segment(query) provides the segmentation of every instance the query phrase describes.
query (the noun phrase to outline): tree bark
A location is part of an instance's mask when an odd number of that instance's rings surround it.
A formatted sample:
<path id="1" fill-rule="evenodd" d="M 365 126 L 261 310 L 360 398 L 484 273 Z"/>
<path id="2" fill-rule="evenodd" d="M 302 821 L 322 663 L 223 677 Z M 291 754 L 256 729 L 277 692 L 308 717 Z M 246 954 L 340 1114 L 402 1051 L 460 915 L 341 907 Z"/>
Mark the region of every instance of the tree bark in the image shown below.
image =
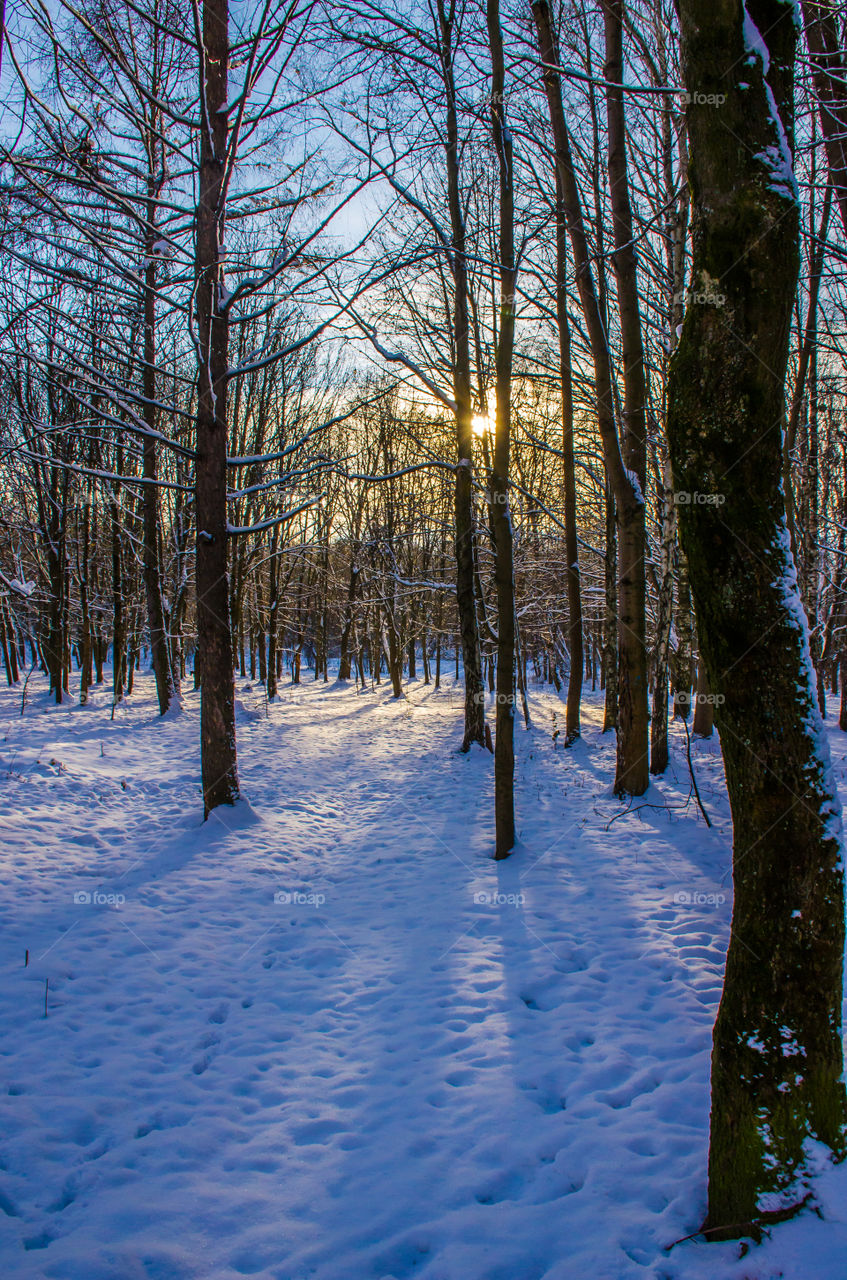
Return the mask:
<path id="1" fill-rule="evenodd" d="M 696 695 L 692 727 L 692 731 L 696 737 L 707 738 L 712 737 L 714 721 L 714 704 L 705 665 L 701 658 L 697 665 Z"/>
<path id="2" fill-rule="evenodd" d="M 161 580 L 159 497 L 157 485 L 157 454 L 154 434 L 157 430 L 156 325 L 156 177 L 151 173 L 148 184 L 144 302 L 143 387 L 145 425 L 150 433 L 143 436 L 143 476 L 146 482 L 142 487 L 143 519 L 143 570 L 152 660 L 160 714 L 166 714 L 174 699 L 174 683 L 164 617 Z"/>
<path id="3" fill-rule="evenodd" d="M 124 604 L 125 594 L 123 552 L 117 496 L 113 494 L 110 503 L 111 558 L 112 572 L 113 624 L 113 688 L 112 711 L 113 717 L 115 708 L 123 700 L 126 674 L 126 654 L 127 628 Z"/>
<path id="4" fill-rule="evenodd" d="M 195 256 L 199 377 L 196 434 L 196 475 L 195 498 L 197 533 L 196 573 L 198 655 L 201 683 L 201 764 L 205 816 L 220 804 L 233 804 L 239 796 L 236 753 L 233 655 L 228 577 L 227 520 L 227 414 L 228 320 L 224 300 L 224 271 L 225 170 L 227 146 L 228 0 L 204 0 L 201 73 L 201 144 Z"/>
<path id="5" fill-rule="evenodd" d="M 484 704 L 480 646 L 474 587 L 475 557 L 475 535 L 472 481 L 472 404 L 466 234 L 460 187 L 459 131 L 453 63 L 453 8 L 438 0 L 441 63 L 446 95 L 445 153 L 451 235 L 450 263 L 454 296 L 453 337 L 453 376 L 457 445 L 457 464 L 455 476 L 455 537 L 457 596 L 465 688 L 465 708 L 462 750 L 467 752 L 473 742 L 484 743 Z"/>
<path id="6" fill-rule="evenodd" d="M 517 281 L 514 247 L 513 142 L 506 120 L 505 69 L 499 0 L 487 0 L 487 23 L 492 66 L 490 114 L 492 137 L 498 163 L 499 185 L 499 242 L 498 247 L 500 292 L 499 333 L 495 356 L 496 400 L 494 454 L 490 480 L 495 551 L 495 575 L 498 612 L 496 690 L 496 727 L 494 768 L 496 859 L 506 858 L 515 844 L 514 780 L 515 659 L 515 604 L 513 538 L 509 499 L 512 373 L 515 332 L 515 296 Z"/>
<path id="7" fill-rule="evenodd" d="M 618 718 L 617 705 L 618 684 L 617 677 L 617 529 L 614 497 L 608 480 L 604 487 L 605 538 L 604 581 L 604 611 L 602 660 L 603 686 L 605 690 L 603 732 L 616 731 Z"/>
<path id="8" fill-rule="evenodd" d="M 568 610 L 568 631 L 567 636 L 570 659 L 566 708 L 566 730 L 565 745 L 570 746 L 581 735 L 580 712 L 584 662 L 582 605 L 577 526 L 574 438 L 574 417 L 570 327 L 567 309 L 567 225 L 561 196 L 560 181 L 557 172 L 556 237 L 556 300 L 559 343 L 562 408 L 562 438 L 565 540 Z"/>
<path id="9" fill-rule="evenodd" d="M 721 302 L 689 304 L 669 383 L 669 435 L 675 480 L 684 489 L 721 493 L 724 503 L 680 507 L 680 533 L 688 557 L 700 647 L 711 689 L 725 698 L 716 708 L 734 828 L 733 866 L 735 897 L 723 995 L 714 1032 L 707 1230 L 714 1239 L 755 1231 L 772 1211 L 789 1212 L 809 1196 L 804 1144 L 813 1138 L 843 1157 L 847 1114 L 842 1076 L 841 1014 L 845 914 L 839 812 L 816 696 L 806 630 L 789 543 L 781 481 L 785 378 L 791 313 L 798 272 L 798 206 L 791 168 L 793 81 L 796 35 L 793 10 L 774 0 L 681 0 L 684 76 L 692 100 L 688 114 L 693 212 L 693 286 L 710 295 L 719 281 Z"/>
<path id="10" fill-rule="evenodd" d="M 615 792 L 640 795 L 648 788 L 648 696 L 646 630 L 646 539 L 645 516 L 646 468 L 646 383 L 638 282 L 638 270 L 630 203 L 623 87 L 623 0 L 603 0 L 608 148 L 608 174 L 615 250 L 612 256 L 617 287 L 624 388 L 622 455 L 632 493 L 619 503 L 618 582 L 619 635 L 618 672 L 618 763 Z"/>
<path id="11" fill-rule="evenodd" d="M 661 482 L 659 486 L 662 517 L 661 561 L 656 628 L 656 666 L 651 723 L 650 772 L 655 775 L 664 774 L 669 762 L 668 733 L 668 685 L 670 642 L 673 601 L 673 553 L 676 534 L 676 512 L 673 497 L 673 485 L 669 458 L 665 455 L 661 460 Z"/>
<path id="12" fill-rule="evenodd" d="M 347 600 L 341 637 L 340 649 L 339 680 L 349 680 L 351 673 L 351 642 L 356 594 L 360 573 L 358 562 L 358 544 L 354 541 L 351 545 L 351 561 Z"/>
<path id="13" fill-rule="evenodd" d="M 689 571 L 688 563 L 684 548 L 680 547 L 678 551 L 677 580 L 677 602 L 676 621 L 677 647 L 672 664 L 674 696 L 674 716 L 687 720 L 691 712 L 692 693 L 694 685 L 693 648 L 693 633 Z"/>

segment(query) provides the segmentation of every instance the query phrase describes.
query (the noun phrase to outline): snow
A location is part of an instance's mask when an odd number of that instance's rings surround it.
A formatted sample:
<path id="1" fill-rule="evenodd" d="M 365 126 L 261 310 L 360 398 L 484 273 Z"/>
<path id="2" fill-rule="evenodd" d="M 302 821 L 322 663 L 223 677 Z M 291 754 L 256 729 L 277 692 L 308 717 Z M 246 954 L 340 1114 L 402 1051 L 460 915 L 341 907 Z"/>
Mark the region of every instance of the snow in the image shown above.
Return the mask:
<path id="1" fill-rule="evenodd" d="M 635 501 L 640 505 L 644 505 L 644 498 L 639 478 L 636 472 L 628 468 L 625 468 L 627 477 L 632 487 Z"/>
<path id="2" fill-rule="evenodd" d="M 0 572 L 0 580 L 10 591 L 22 597 L 29 598 L 36 589 L 36 583 L 32 581 L 23 580 L 16 577 L 9 579 Z"/>
<path id="3" fill-rule="evenodd" d="M 750 56 L 747 60 L 751 64 L 757 57 L 761 63 L 763 73 L 766 77 L 770 69 L 770 54 L 767 46 L 758 28 L 745 7 L 744 11 L 742 32 L 744 45 Z"/>
<path id="4" fill-rule="evenodd" d="M 111 722 L 108 689 L 97 687 L 88 708 L 49 705 L 42 676 L 33 676 L 23 719 L 19 690 L 0 689 L 3 898 L 0 1077 L 4 1142 L 0 1226 L 0 1274 L 61 1280 L 579 1280 L 837 1280 L 847 1248 L 847 1174 L 818 1153 L 820 1210 L 773 1228 L 761 1248 L 680 1240 L 699 1229 L 705 1210 L 709 1053 L 729 924 L 729 822 L 717 741 L 694 744 L 699 785 L 715 827 L 707 830 L 689 796 L 684 734 L 674 726 L 671 770 L 626 812 L 610 793 L 615 740 L 601 733 L 602 701 L 589 696 L 583 740 L 564 752 L 546 728 L 563 704 L 552 692 L 529 690 L 537 729 L 516 731 L 519 849 L 504 863 L 492 861 L 492 757 L 484 750 L 458 754 L 463 694 L 451 681 L 440 693 L 413 681 L 404 697 L 309 679 L 268 706 L 261 686 L 238 680 L 239 764 L 246 800 L 200 822 L 198 696 L 186 682 L 183 715 L 158 720 L 152 679 L 146 673 Z M 847 740 L 829 723 L 839 778 L 843 778 Z"/>
<path id="5" fill-rule="evenodd" d="M 801 664 L 802 676 L 798 683 L 798 700 L 807 704 L 806 722 L 808 733 L 815 743 L 816 752 L 822 764 L 822 786 L 829 796 L 838 792 L 832 767 L 831 754 L 823 720 L 818 707 L 815 670 L 811 654 L 811 639 L 807 616 L 800 597 L 797 573 L 785 516 L 783 516 L 773 542 L 776 562 L 780 564 L 780 574 L 772 583 L 781 593 L 790 625 L 798 632 L 801 642 Z M 829 834 L 841 844 L 843 829 L 841 808 L 828 799 L 822 802 L 821 812 L 825 819 Z"/>
<path id="6" fill-rule="evenodd" d="M 757 58 L 762 66 L 763 82 L 776 140 L 775 144 L 767 146 L 756 156 L 771 173 L 770 190 L 792 201 L 799 202 L 799 191 L 795 177 L 790 147 L 783 123 L 771 87 L 766 78 L 770 69 L 770 53 L 758 28 L 745 8 L 743 22 L 743 41 L 749 55 L 747 62 L 753 64 Z"/>

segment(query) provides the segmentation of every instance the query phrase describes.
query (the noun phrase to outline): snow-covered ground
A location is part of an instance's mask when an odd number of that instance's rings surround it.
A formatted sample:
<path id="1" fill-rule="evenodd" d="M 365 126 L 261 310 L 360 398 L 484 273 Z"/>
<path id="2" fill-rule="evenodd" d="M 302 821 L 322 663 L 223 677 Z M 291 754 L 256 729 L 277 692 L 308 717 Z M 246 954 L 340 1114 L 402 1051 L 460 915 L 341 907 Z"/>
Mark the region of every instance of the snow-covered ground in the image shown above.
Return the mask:
<path id="1" fill-rule="evenodd" d="M 268 709 L 260 686 L 238 681 L 240 770 L 248 802 L 202 823 L 198 786 L 198 695 L 187 691 L 183 715 L 158 721 L 149 676 L 112 722 L 104 689 L 89 708 L 51 706 L 39 682 L 21 719 L 19 691 L 0 690 L 0 785 L 3 901 L 0 1068 L 0 1275 L 61 1280 L 599 1280 L 842 1279 L 847 1255 L 847 1171 L 829 1170 L 820 1181 L 822 1210 L 776 1228 L 761 1248 L 678 1241 L 696 1231 L 704 1215 L 710 1041 L 729 923 L 729 823 L 716 744 L 695 747 L 702 797 L 715 825 L 709 831 L 691 801 L 681 726 L 675 725 L 672 770 L 627 815 L 611 795 L 614 740 L 599 733 L 600 701 L 588 700 L 584 741 L 567 753 L 552 738 L 564 706 L 551 692 L 533 691 L 534 729 L 517 731 L 520 850 L 504 864 L 492 862 L 492 757 L 482 750 L 459 756 L 460 692 L 410 685 L 407 699 L 308 680 Z M 847 738 L 832 735 L 842 780 Z"/>

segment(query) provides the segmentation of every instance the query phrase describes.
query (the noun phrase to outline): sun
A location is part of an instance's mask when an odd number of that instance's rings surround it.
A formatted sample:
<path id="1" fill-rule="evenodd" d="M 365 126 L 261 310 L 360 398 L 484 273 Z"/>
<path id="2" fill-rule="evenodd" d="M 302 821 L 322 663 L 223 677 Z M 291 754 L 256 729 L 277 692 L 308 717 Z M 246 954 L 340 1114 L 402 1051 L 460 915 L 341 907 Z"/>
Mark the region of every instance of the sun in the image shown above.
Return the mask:
<path id="1" fill-rule="evenodd" d="M 481 437 L 492 433 L 492 424 L 488 416 L 477 415 L 472 418 L 472 431 L 475 436 Z"/>

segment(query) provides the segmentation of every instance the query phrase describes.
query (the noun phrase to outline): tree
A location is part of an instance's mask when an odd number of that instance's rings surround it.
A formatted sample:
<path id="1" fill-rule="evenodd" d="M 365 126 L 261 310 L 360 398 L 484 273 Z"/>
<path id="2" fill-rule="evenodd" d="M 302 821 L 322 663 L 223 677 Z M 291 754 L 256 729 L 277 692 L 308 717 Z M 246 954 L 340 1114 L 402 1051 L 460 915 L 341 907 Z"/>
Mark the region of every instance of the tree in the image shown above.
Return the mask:
<path id="1" fill-rule="evenodd" d="M 227 484 L 227 407 L 229 327 L 223 268 L 229 137 L 227 101 L 229 47 L 228 0 L 203 0 L 200 68 L 200 155 L 196 237 L 196 309 L 198 376 L 195 471 L 197 632 L 201 671 L 201 763 L 205 814 L 221 804 L 233 804 L 239 795 L 236 753 L 233 660 L 228 571 Z"/>
<path id="2" fill-rule="evenodd" d="M 722 502 L 680 507 L 680 534 L 688 559 L 700 646 L 710 689 L 723 696 L 716 709 L 733 820 L 734 906 L 724 988 L 714 1033 L 707 1231 L 715 1238 L 750 1232 L 773 1212 L 791 1211 L 808 1198 L 805 1143 L 814 1138 L 843 1157 L 847 1114 L 842 1074 L 841 1022 L 844 905 L 838 807 L 824 743 L 806 628 L 790 551 L 781 481 L 781 438 L 791 310 L 798 273 L 798 204 L 792 164 L 795 31 L 793 10 L 779 1 L 681 0 L 684 75 L 690 98 L 688 117 L 693 211 L 692 279 L 699 299 L 689 304 L 671 369 L 668 430 L 675 482 L 683 489 L 721 494 Z"/>
<path id="3" fill-rule="evenodd" d="M 498 246 L 500 293 L 500 321 L 496 355 L 496 418 L 493 465 L 491 471 L 492 520 L 495 546 L 495 573 L 497 592 L 497 643 L 495 777 L 496 858 L 501 859 L 508 855 L 515 842 L 514 793 L 515 647 L 515 603 L 512 526 L 509 505 L 512 373 L 514 351 L 517 272 L 514 245 L 514 195 L 513 144 L 506 117 L 505 66 L 499 0 L 487 0 L 487 23 L 492 67 L 490 117 L 499 178 L 499 229 Z"/>

